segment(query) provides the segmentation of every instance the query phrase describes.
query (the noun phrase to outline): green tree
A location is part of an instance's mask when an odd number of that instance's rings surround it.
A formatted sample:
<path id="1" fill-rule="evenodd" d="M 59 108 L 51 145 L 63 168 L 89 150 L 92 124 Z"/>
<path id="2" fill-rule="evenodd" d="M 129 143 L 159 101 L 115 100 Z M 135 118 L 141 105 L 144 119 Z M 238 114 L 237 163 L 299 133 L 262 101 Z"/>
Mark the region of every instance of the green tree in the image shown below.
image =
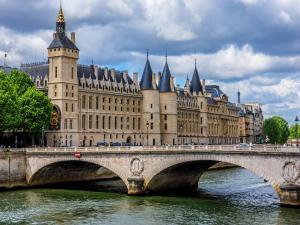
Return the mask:
<path id="1" fill-rule="evenodd" d="M 20 115 L 22 115 L 21 125 L 23 129 L 32 133 L 33 134 L 40 134 L 42 130 L 43 127 L 46 128 L 49 126 L 50 116 L 51 116 L 52 106 L 50 102 L 50 99 L 41 92 L 37 91 L 34 87 L 31 87 L 27 89 L 27 91 L 19 98 Z"/>
<path id="2" fill-rule="evenodd" d="M 3 73 L 5 72 L 0 72 L 0 133 L 4 131 L 13 131 L 22 130 L 30 132 L 33 134 L 37 134 L 41 132 L 43 126 L 46 130 L 48 127 L 50 122 L 51 108 L 51 104 L 50 99 L 41 92 L 36 90 L 33 83 L 29 77 L 29 76 L 22 72 L 15 70 L 8 74 Z"/>
<path id="3" fill-rule="evenodd" d="M 268 136 L 270 143 L 275 144 L 283 144 L 287 141 L 290 134 L 288 123 L 282 118 L 278 116 L 274 116 L 264 121 L 263 130 L 265 136 Z"/>
<path id="4" fill-rule="evenodd" d="M 296 125 L 292 125 L 291 127 L 290 125 L 290 134 L 289 138 L 294 139 L 296 139 L 297 138 L 296 131 Z M 298 125 L 298 137 L 299 139 L 300 137 L 300 125 Z"/>

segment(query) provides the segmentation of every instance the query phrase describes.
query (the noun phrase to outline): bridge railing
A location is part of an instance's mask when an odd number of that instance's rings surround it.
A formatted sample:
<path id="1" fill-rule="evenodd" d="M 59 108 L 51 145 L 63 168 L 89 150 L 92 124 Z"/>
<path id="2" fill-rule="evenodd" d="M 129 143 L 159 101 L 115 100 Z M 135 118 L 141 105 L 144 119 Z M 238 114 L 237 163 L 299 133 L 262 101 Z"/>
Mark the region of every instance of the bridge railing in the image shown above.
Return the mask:
<path id="1" fill-rule="evenodd" d="M 61 148 L 57 147 L 37 148 L 27 148 L 22 150 L 29 152 L 86 152 L 101 152 L 114 151 L 118 152 L 133 151 L 217 151 L 215 152 L 222 151 L 230 151 L 247 152 L 251 151 L 256 152 L 300 152 L 299 148 L 293 147 L 289 147 L 269 145 L 258 145 L 250 147 L 243 147 L 232 145 L 180 145 L 178 146 L 136 146 L 128 147 L 130 146 L 112 147 L 108 146 L 108 147 L 102 146 L 104 147 L 65 147 Z M 20 151 L 20 149 L 12 149 L 10 150 Z"/>

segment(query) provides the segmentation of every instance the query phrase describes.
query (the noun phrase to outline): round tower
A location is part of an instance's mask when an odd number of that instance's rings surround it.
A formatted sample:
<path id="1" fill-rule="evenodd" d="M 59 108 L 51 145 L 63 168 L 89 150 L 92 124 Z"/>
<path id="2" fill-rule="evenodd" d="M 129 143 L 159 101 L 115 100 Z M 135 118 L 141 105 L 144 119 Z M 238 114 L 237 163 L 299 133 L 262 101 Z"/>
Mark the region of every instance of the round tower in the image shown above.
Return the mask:
<path id="1" fill-rule="evenodd" d="M 148 51 L 147 53 L 147 59 L 143 74 L 140 83 L 140 87 L 142 92 L 143 98 L 143 111 L 142 122 L 143 144 L 146 145 L 161 145 L 160 119 L 160 102 L 159 91 L 157 87 L 155 76 L 153 73 L 150 65 Z"/>
<path id="2" fill-rule="evenodd" d="M 170 145 L 174 145 L 178 144 L 177 131 L 177 95 L 175 91 L 174 82 L 172 77 L 170 71 L 168 64 L 167 58 L 166 56 L 166 61 L 163 72 L 162 76 L 159 83 L 159 87 L 160 111 L 161 133 L 161 140 L 162 144 Z"/>

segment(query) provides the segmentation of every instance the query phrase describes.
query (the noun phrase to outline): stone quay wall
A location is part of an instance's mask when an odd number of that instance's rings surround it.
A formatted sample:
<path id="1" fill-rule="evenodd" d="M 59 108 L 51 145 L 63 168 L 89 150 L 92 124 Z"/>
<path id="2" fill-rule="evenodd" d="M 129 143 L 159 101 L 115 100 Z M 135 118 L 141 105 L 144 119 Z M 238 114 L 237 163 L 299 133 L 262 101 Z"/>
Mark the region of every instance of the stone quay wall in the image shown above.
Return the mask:
<path id="1" fill-rule="evenodd" d="M 0 188 L 11 188 L 15 187 L 26 186 L 26 167 L 27 169 L 26 162 L 26 152 L 23 151 L 17 152 L 0 151 Z"/>

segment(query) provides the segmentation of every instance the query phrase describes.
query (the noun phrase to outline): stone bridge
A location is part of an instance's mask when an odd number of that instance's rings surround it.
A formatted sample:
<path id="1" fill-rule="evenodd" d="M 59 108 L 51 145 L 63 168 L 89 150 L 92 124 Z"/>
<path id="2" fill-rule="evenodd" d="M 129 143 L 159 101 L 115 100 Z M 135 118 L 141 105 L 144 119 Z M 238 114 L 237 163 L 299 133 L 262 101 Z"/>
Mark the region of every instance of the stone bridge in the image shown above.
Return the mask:
<path id="1" fill-rule="evenodd" d="M 115 148 L 111 147 L 93 148 L 51 148 L 25 149 L 26 173 L 26 185 L 32 186 L 63 182 L 68 182 L 88 180 L 94 180 L 98 178 L 97 174 L 100 168 L 105 168 L 112 172 L 122 180 L 127 188 L 128 195 L 140 195 L 182 188 L 196 188 L 201 175 L 210 167 L 219 162 L 231 163 L 244 168 L 265 179 L 274 189 L 280 198 L 281 204 L 285 205 L 300 206 L 300 150 L 295 148 L 268 146 L 241 148 L 234 146 L 172 146 L 170 147 L 125 147 Z"/>

